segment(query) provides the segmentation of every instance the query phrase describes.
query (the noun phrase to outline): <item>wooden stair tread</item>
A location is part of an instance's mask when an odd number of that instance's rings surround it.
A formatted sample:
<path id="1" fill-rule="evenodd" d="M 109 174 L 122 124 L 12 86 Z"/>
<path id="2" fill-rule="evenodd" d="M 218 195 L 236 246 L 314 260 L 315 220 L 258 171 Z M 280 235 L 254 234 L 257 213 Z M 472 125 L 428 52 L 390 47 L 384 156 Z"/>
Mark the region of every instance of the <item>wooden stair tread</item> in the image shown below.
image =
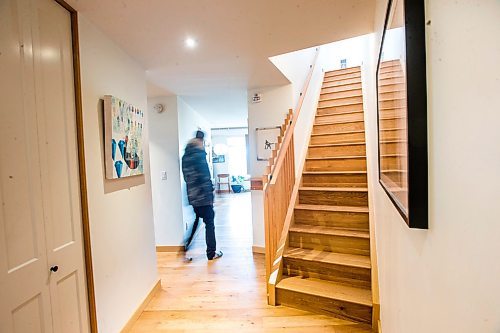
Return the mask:
<path id="1" fill-rule="evenodd" d="M 338 228 L 321 226 L 305 224 L 296 224 L 288 229 L 292 232 L 304 233 L 313 234 L 318 234 L 330 236 L 335 236 L 348 237 L 368 239 L 370 238 L 369 231 Z"/>
<path id="2" fill-rule="evenodd" d="M 285 289 L 299 293 L 312 295 L 332 299 L 336 299 L 347 302 L 372 307 L 372 299 L 371 290 L 367 289 L 353 287 L 325 280 L 321 280 L 312 278 L 292 277 L 285 277 L 275 286 L 279 289 Z"/>
<path id="3" fill-rule="evenodd" d="M 366 159 L 366 156 L 364 155 L 360 155 L 362 156 L 347 156 L 329 157 L 306 157 L 306 160 L 323 160 L 342 159 Z"/>
<path id="4" fill-rule="evenodd" d="M 407 140 L 395 139 L 391 140 L 387 140 L 378 142 L 381 144 L 394 143 L 407 143 Z"/>
<path id="5" fill-rule="evenodd" d="M 331 81 L 327 82 L 323 82 L 322 88 L 320 89 L 333 88 L 337 88 L 339 87 L 352 85 L 356 84 L 360 84 L 362 83 L 361 81 L 357 82 L 346 83 L 338 84 L 334 86 L 325 86 L 325 84 L 331 83 L 336 81 Z M 361 88 L 355 88 L 358 89 L 363 89 Z M 342 81 L 341 79 L 340 81 Z"/>
<path id="6" fill-rule="evenodd" d="M 340 115 L 344 115 L 358 113 L 362 113 L 365 111 L 363 110 L 359 110 L 355 111 L 350 111 L 340 112 L 330 113 L 320 114 L 316 114 L 316 117 L 324 117 Z"/>
<path id="7" fill-rule="evenodd" d="M 355 123 L 364 122 L 364 120 L 347 120 L 343 121 L 331 121 L 318 123 L 316 122 L 315 121 L 314 126 L 318 126 L 331 125 L 340 124 Z"/>
<path id="8" fill-rule="evenodd" d="M 363 105 L 363 102 L 356 102 L 354 103 L 349 103 L 341 104 L 333 106 L 318 106 L 318 109 L 325 109 L 332 108 L 336 108 L 344 106 L 359 105 Z"/>
<path id="9" fill-rule="evenodd" d="M 325 99 L 320 98 L 319 100 L 320 102 L 329 101 L 333 101 L 341 99 L 352 98 L 359 97 L 363 97 L 363 95 L 361 94 L 357 95 L 353 95 L 344 97 L 328 98 L 323 98 Z"/>
<path id="10" fill-rule="evenodd" d="M 365 145 L 365 141 L 358 141 L 356 142 L 351 142 L 333 143 L 315 144 L 311 144 L 307 147 L 311 148 L 330 147 L 339 147 L 346 146 L 361 145 Z M 380 142 L 383 143 L 389 143 L 386 141 L 384 142 Z M 392 142 L 393 141 L 389 142 L 392 143 Z"/>
<path id="11" fill-rule="evenodd" d="M 367 171 L 304 171 L 303 174 L 316 175 L 322 175 L 324 174 L 329 175 L 333 175 L 352 174 L 367 174 Z"/>
<path id="12" fill-rule="evenodd" d="M 347 73 L 350 73 L 361 72 L 361 68 L 360 66 L 356 66 L 354 67 L 344 68 L 335 70 L 327 71 L 325 72 L 324 76 L 326 77 L 330 77 L 339 75 L 343 75 Z"/>
<path id="13" fill-rule="evenodd" d="M 394 101 L 399 100 L 401 101 L 406 100 L 406 97 L 402 97 L 400 98 L 394 98 L 380 99 L 379 102 Z"/>
<path id="14" fill-rule="evenodd" d="M 361 91 L 363 89 L 361 88 L 349 88 L 351 89 L 347 89 L 335 92 L 322 92 L 321 91 L 320 96 L 323 95 L 329 94 L 342 92 L 357 91 L 357 90 Z M 350 84 L 345 84 L 348 85 L 352 85 Z M 405 91 L 407 90 L 402 90 Z M 360 96 L 362 96 L 361 94 Z M 321 98 L 320 99 L 321 101 Z"/>
<path id="15" fill-rule="evenodd" d="M 366 213 L 370 212 L 368 207 L 353 206 L 339 206 L 321 205 L 299 204 L 295 206 L 295 209 L 306 210 L 322 211 L 337 212 L 345 212 L 362 213 Z"/>
<path id="16" fill-rule="evenodd" d="M 313 261 L 322 263 L 326 264 L 330 264 L 363 268 L 371 268 L 370 256 L 366 256 L 350 254 L 337 253 L 331 252 L 300 248 L 295 248 L 291 247 L 293 248 L 288 248 L 284 256 L 285 258 L 289 258 L 306 261 Z"/>
<path id="17" fill-rule="evenodd" d="M 357 130 L 353 131 L 349 131 L 335 132 L 323 133 L 316 134 L 314 133 L 310 135 L 312 136 L 321 136 L 336 135 L 353 134 L 362 133 L 366 132 L 363 130 Z"/>
<path id="18" fill-rule="evenodd" d="M 303 187 L 299 187 L 300 192 L 301 191 L 322 191 L 341 192 L 345 192 L 343 191 L 352 192 L 368 192 L 368 188 L 358 187 L 321 187 L 305 186 Z"/>

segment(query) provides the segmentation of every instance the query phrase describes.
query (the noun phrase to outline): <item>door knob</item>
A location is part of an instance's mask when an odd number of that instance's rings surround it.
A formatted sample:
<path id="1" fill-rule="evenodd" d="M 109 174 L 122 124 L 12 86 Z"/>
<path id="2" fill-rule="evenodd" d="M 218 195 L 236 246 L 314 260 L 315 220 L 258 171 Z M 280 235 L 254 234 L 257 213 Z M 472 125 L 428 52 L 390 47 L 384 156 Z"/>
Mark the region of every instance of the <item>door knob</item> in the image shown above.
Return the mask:
<path id="1" fill-rule="evenodd" d="M 54 267 L 53 265 L 50 269 L 50 271 L 55 273 L 56 272 L 58 271 L 58 267 L 56 264 Z"/>

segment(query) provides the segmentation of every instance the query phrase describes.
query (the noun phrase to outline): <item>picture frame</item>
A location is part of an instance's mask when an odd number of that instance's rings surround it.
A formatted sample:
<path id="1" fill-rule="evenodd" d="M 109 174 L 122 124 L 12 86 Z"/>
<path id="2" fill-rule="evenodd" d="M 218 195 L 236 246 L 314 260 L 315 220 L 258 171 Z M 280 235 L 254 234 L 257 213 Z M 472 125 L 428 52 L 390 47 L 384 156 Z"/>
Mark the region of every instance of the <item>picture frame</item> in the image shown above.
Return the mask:
<path id="1" fill-rule="evenodd" d="M 145 116 L 144 111 L 114 96 L 106 95 L 104 98 L 104 129 L 105 171 L 105 175 L 107 179 L 116 179 L 140 175 L 144 175 L 144 144 Z"/>
<path id="2" fill-rule="evenodd" d="M 411 228 L 428 229 L 428 166 L 426 68 L 425 35 L 425 13 L 423 0 L 389 0 L 386 15 L 376 71 L 379 182 L 406 223 Z"/>
<path id="3" fill-rule="evenodd" d="M 257 160 L 260 161 L 267 161 L 272 155 L 272 151 L 276 148 L 276 144 L 280 135 L 280 126 L 275 126 L 277 127 L 256 128 Z"/>

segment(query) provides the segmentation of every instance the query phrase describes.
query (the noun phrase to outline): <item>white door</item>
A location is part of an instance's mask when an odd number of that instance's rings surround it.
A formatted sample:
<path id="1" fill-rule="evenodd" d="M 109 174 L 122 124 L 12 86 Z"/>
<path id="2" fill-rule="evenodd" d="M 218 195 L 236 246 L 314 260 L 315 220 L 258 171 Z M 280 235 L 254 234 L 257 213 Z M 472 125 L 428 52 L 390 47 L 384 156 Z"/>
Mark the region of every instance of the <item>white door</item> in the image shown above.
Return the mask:
<path id="1" fill-rule="evenodd" d="M 73 80 L 70 14 L 53 0 L 1 0 L 0 5 L 0 113 L 0 231 L 0 332 L 89 332 L 82 236 Z"/>

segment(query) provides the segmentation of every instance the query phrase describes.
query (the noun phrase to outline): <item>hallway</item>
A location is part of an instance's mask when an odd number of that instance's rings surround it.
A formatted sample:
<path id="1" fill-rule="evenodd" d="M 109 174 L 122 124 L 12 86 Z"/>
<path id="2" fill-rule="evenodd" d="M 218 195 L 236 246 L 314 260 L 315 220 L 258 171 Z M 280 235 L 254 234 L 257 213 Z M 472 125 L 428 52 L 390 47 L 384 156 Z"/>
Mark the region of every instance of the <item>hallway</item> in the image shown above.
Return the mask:
<path id="1" fill-rule="evenodd" d="M 205 246 L 203 229 L 196 239 L 190 254 L 193 258 L 192 263 L 185 263 L 183 253 L 158 253 L 158 268 L 162 282 L 162 290 L 153 298 L 132 328 L 131 332 L 261 332 L 329 332 L 346 333 L 369 332 L 358 325 L 339 320 L 284 307 L 276 307 L 268 306 L 266 300 L 264 254 L 252 254 L 251 208 L 250 193 L 246 193 L 218 196 L 215 203 L 216 217 L 216 230 L 218 246 L 225 254 L 221 259 L 210 262 L 205 259 Z"/>

